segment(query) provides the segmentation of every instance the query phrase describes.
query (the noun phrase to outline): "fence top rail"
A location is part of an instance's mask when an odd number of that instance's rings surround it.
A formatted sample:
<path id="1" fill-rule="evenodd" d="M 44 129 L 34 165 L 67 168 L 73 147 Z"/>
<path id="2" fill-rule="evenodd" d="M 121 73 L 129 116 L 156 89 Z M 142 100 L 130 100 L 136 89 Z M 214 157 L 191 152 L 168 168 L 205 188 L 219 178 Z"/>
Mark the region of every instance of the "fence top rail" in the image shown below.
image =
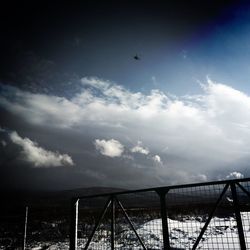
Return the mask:
<path id="1" fill-rule="evenodd" d="M 96 194 L 92 195 L 80 196 L 74 196 L 73 199 L 83 199 L 94 198 L 112 196 L 121 195 L 137 193 L 154 191 L 159 192 L 165 191 L 165 192 L 170 190 L 173 189 L 177 189 L 188 188 L 205 186 L 220 185 L 229 183 L 234 183 L 245 182 L 250 181 L 250 178 L 242 178 L 240 179 L 223 180 L 217 181 L 206 182 L 196 183 L 187 184 L 177 185 L 163 186 L 152 188 L 141 189 L 133 190 L 129 190 L 117 192 L 107 193 Z"/>

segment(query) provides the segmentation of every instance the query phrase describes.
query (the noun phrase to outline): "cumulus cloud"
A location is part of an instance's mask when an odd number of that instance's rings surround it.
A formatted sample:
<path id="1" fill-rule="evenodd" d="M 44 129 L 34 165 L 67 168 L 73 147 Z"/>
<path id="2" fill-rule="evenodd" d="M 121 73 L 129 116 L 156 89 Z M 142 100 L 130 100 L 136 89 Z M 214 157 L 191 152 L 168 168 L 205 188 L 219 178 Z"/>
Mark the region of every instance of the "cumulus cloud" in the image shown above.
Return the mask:
<path id="1" fill-rule="evenodd" d="M 239 179 L 244 178 L 244 175 L 242 173 L 238 172 L 234 171 L 236 172 L 233 172 L 226 176 L 226 179 Z"/>
<path id="2" fill-rule="evenodd" d="M 157 163 L 162 163 L 161 159 L 159 155 L 155 155 L 151 158 Z"/>
<path id="3" fill-rule="evenodd" d="M 81 79 L 81 83 L 84 85 L 85 85 L 97 88 L 98 89 L 107 90 L 111 83 L 109 81 L 105 81 L 98 78 L 92 77 L 85 77 Z"/>
<path id="4" fill-rule="evenodd" d="M 135 153 L 139 153 L 147 155 L 149 154 L 149 150 L 146 148 L 142 146 L 142 142 L 140 141 L 138 141 L 136 146 L 135 146 L 131 148 L 131 152 Z"/>
<path id="5" fill-rule="evenodd" d="M 21 154 L 22 160 L 29 162 L 32 166 L 37 167 L 53 167 L 66 166 L 70 166 L 74 165 L 74 164 L 70 156 L 66 154 L 59 154 L 58 152 L 54 152 L 47 150 L 46 150 L 41 147 L 35 142 L 32 141 L 28 138 L 23 138 L 18 135 L 17 132 L 14 131 L 9 134 L 10 138 L 11 141 L 15 144 L 19 145 L 21 148 Z"/>
<path id="6" fill-rule="evenodd" d="M 29 92 L 21 90 L 15 87 L 3 85 L 0 84 L 0 91 L 2 95 L 0 97 L 0 106 L 7 108 L 11 112 L 19 116 L 24 117 L 28 121 L 34 124 L 49 124 L 52 126 L 66 128 L 80 121 L 79 118 L 79 107 L 69 100 L 67 98 L 50 95 L 42 94 L 36 94 Z M 69 119 L 65 118 L 68 117 Z"/>
<path id="7" fill-rule="evenodd" d="M 162 164 L 162 161 L 159 155 L 151 155 L 149 149 L 144 146 L 142 146 L 142 142 L 140 141 L 137 142 L 137 145 L 129 149 L 125 147 L 122 143 L 118 141 L 113 139 L 109 140 L 101 140 L 97 139 L 93 142 L 97 150 L 103 155 L 111 157 L 118 157 L 122 156 L 123 158 L 132 161 L 129 163 L 139 168 L 143 167 L 143 163 L 148 165 L 152 164 L 152 161 L 158 164 Z M 135 157 L 130 153 L 135 153 L 140 154 L 145 156 L 145 157 L 141 158 Z M 143 158 L 144 158 L 144 163 L 141 162 Z"/>
<path id="8" fill-rule="evenodd" d="M 207 177 L 205 174 L 198 174 L 197 177 L 198 180 L 204 182 L 206 182 L 208 178 Z"/>
<path id="9" fill-rule="evenodd" d="M 95 146 L 98 151 L 103 155 L 110 157 L 120 157 L 122 154 L 124 150 L 124 146 L 118 141 L 113 139 L 109 140 L 102 140 L 96 139 L 94 143 Z"/>
<path id="10" fill-rule="evenodd" d="M 202 87 L 200 95 L 173 96 L 156 89 L 147 94 L 139 92 L 133 92 L 115 83 L 94 77 L 85 77 L 81 79 L 82 89 L 69 98 L 28 92 L 14 87 L 0 85 L 1 92 L 0 99 L 0 106 L 10 112 L 23 119 L 30 124 L 45 127 L 65 129 L 65 131 L 77 131 L 84 136 L 85 127 L 96 138 L 114 138 L 118 140 L 95 140 L 95 146 L 101 154 L 112 157 L 121 156 L 125 147 L 130 148 L 131 143 L 140 139 L 153 152 L 167 160 L 167 167 L 162 169 L 161 176 L 166 176 L 170 171 L 173 175 L 174 170 L 184 174 L 177 176 L 192 176 L 196 173 L 210 172 L 210 177 L 215 171 L 214 177 L 218 177 L 218 169 L 223 170 L 223 174 L 237 165 L 240 172 L 240 165 L 244 170 L 250 159 L 250 97 L 246 94 L 222 83 L 217 83 L 209 79 Z M 133 151 L 146 155 L 151 157 L 149 150 L 141 145 L 136 145 Z"/>

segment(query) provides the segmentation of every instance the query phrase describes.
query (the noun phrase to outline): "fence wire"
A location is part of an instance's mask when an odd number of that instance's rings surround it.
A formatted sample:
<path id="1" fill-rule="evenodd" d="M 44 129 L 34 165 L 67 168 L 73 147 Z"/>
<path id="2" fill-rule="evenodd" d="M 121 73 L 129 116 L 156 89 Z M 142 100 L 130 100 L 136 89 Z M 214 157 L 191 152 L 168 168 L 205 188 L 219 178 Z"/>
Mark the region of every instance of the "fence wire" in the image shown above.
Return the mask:
<path id="1" fill-rule="evenodd" d="M 229 187 L 222 196 L 222 191 L 226 189 L 225 185 L 212 185 L 210 186 L 202 186 L 179 189 L 170 191 L 166 198 L 168 206 L 167 208 L 169 216 L 168 220 L 169 224 L 170 238 L 171 246 L 176 248 L 185 249 L 192 249 L 195 243 L 197 242 L 197 249 L 240 249 L 237 232 L 236 222 L 234 216 L 232 204 L 229 201 L 229 197 L 231 192 Z M 202 234 L 200 241 L 198 241 L 198 237 Z M 206 226 L 206 222 L 209 222 L 209 224 Z M 204 227 L 206 227 L 203 234 Z"/>
<path id="2" fill-rule="evenodd" d="M 24 220 L 25 212 L 25 208 L 23 207 L 19 207 L 9 210 L 3 209 L 1 210 L 0 221 L 0 248 L 1 250 L 8 249 L 22 249 L 23 239 Z"/>
<path id="3" fill-rule="evenodd" d="M 250 249 L 250 179 L 227 181 L 150 189 L 106 194 L 75 198 L 77 205 L 75 209 L 55 207 L 52 202 L 47 206 L 29 207 L 26 245 L 26 249 L 45 249 L 74 250 L 78 249 L 85 250 L 126 250 L 199 249 L 229 249 L 233 250 L 242 249 Z M 23 249 L 23 244 L 25 213 L 25 208 L 14 209 L 7 211 L 2 210 L 0 218 L 0 249 Z"/>
<path id="4" fill-rule="evenodd" d="M 239 182 L 237 186 L 237 193 L 239 198 L 239 202 L 241 218 L 243 226 L 245 240 L 247 249 L 250 249 L 250 182 Z"/>
<path id="5" fill-rule="evenodd" d="M 85 219 L 83 215 L 83 210 L 79 209 L 79 216 L 78 247 L 82 247 L 81 242 L 86 242 L 90 240 L 89 245 L 78 249 L 122 249 L 126 250 L 133 249 L 220 249 L 244 249 L 239 239 L 239 227 L 235 212 L 235 209 L 239 210 L 244 234 L 244 240 L 246 245 L 246 249 L 250 249 L 250 182 L 243 181 L 235 184 L 238 203 L 237 207 L 232 195 L 231 182 L 227 182 L 204 185 L 170 187 L 140 192 L 132 192 L 119 194 L 105 197 L 110 203 L 98 226 L 98 219 L 97 207 L 99 207 L 99 216 L 105 205 L 105 201 L 104 197 L 99 198 L 97 203 L 94 198 L 81 200 L 80 204 L 85 204 Z M 165 193 L 165 212 L 167 216 L 166 221 L 169 245 L 164 247 L 162 207 L 160 196 L 162 189 Z M 91 216 L 87 212 L 89 207 L 90 213 L 96 214 Z M 112 205 L 112 196 L 114 201 L 114 208 Z M 93 236 L 91 240 L 89 236 L 92 232 Z M 86 205 L 89 204 L 91 199 L 92 206 Z M 103 199 L 102 206 L 96 206 L 100 204 Z M 97 226 L 95 231 L 92 230 Z"/>
<path id="6" fill-rule="evenodd" d="M 69 209 L 54 207 L 53 203 L 48 206 L 44 206 L 16 207 L 13 211 L 9 210 L 5 212 L 1 209 L 0 224 L 0 250 L 12 250 L 35 249 L 47 249 L 51 247 L 50 249 L 69 249 L 69 239 L 70 231 L 69 233 L 70 221 L 70 213 Z M 26 208 L 28 208 L 26 230 L 25 228 Z M 26 231 L 26 238 L 24 235 L 25 230 Z M 24 244 L 24 238 L 26 239 Z"/>

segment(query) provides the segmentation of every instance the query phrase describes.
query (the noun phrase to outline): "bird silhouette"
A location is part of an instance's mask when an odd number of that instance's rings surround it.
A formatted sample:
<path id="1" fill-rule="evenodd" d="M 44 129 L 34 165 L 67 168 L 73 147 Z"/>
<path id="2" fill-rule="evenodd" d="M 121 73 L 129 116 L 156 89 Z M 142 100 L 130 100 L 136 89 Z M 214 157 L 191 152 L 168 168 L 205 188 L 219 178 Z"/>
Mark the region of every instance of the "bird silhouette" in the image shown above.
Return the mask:
<path id="1" fill-rule="evenodd" d="M 136 54 L 133 58 L 136 60 L 140 60 L 140 57 Z"/>

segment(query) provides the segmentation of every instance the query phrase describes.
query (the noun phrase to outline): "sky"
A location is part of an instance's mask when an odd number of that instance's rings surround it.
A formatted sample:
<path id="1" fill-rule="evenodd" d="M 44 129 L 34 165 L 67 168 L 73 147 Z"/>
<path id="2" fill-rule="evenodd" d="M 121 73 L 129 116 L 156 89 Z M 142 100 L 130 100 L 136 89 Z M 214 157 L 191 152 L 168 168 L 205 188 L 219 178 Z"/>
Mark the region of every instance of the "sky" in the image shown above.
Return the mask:
<path id="1" fill-rule="evenodd" d="M 0 189 L 57 190 L 99 186 L 129 188 L 141 188 L 235 178 L 249 177 L 250 139 L 250 2 L 244 1 L 124 1 L 87 1 L 64 3 L 57 1 L 51 3 L 44 1 L 18 3 L 12 2 L 4 7 L 0 17 L 0 66 Z M 136 54 L 140 60 L 133 59 Z"/>

